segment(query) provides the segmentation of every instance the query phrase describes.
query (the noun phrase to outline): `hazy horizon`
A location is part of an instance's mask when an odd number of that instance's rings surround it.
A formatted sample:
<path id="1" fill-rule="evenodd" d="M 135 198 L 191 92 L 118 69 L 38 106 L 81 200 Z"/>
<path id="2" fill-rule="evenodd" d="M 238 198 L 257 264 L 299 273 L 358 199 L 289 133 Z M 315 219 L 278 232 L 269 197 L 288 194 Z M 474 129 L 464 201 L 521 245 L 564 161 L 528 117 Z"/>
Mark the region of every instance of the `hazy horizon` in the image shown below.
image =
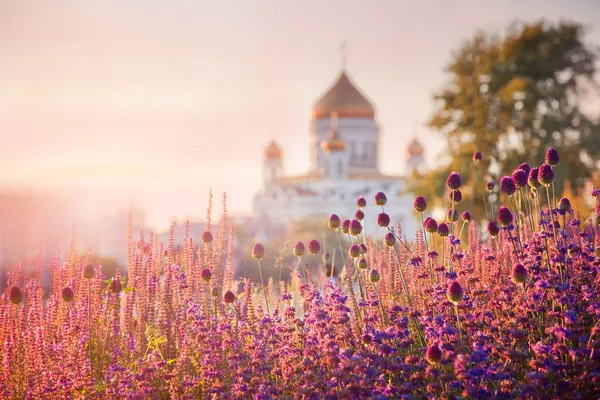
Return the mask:
<path id="1" fill-rule="evenodd" d="M 52 2 L 26 1 L 0 3 L 0 129 L 0 183 L 57 190 L 74 189 L 90 196 L 89 212 L 114 202 L 121 205 L 131 198 L 148 211 L 150 225 L 163 230 L 172 218 L 204 217 L 209 189 L 213 190 L 219 214 L 221 194 L 227 190 L 230 213 L 249 213 L 253 195 L 261 186 L 262 150 L 273 137 L 283 146 L 286 174 L 302 174 L 309 166 L 308 128 L 312 104 L 335 79 L 340 69 L 340 43 L 347 42 L 347 69 L 359 88 L 374 102 L 382 132 L 381 170 L 386 173 L 404 173 L 404 148 L 417 132 L 426 145 L 426 163 L 433 165 L 444 142 L 425 128 L 420 128 L 434 109 L 431 94 L 447 80 L 443 70 L 455 49 L 480 29 L 502 33 L 513 18 L 525 21 L 571 19 L 591 26 L 586 40 L 600 46 L 600 29 L 591 23 L 600 20 L 600 6 L 594 1 L 505 1 L 492 3 L 473 1 L 327 1 L 282 2 L 272 1 L 238 2 L 183 1 L 58 1 Z"/>

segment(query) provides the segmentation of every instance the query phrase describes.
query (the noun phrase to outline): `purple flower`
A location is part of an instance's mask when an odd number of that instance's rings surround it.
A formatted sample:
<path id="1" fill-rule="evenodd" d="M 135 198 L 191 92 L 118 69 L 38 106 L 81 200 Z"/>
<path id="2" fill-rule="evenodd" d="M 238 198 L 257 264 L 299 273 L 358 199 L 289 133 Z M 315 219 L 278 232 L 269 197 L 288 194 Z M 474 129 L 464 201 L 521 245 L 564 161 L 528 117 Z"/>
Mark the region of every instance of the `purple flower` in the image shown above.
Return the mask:
<path id="1" fill-rule="evenodd" d="M 224 302 L 230 304 L 236 301 L 236 297 L 234 293 L 231 291 L 227 291 L 224 295 Z"/>
<path id="2" fill-rule="evenodd" d="M 355 215 L 355 219 L 361 221 L 364 219 L 364 212 L 360 209 L 356 211 Z"/>
<path id="3" fill-rule="evenodd" d="M 526 172 L 526 173 L 528 176 L 531 169 L 530 165 L 528 163 L 524 162 L 525 163 L 521 163 L 518 167 L 518 169 L 521 169 Z"/>
<path id="4" fill-rule="evenodd" d="M 447 178 L 446 185 L 450 190 L 456 190 L 460 188 L 461 186 L 461 180 L 460 176 L 458 172 L 451 172 L 448 176 Z"/>
<path id="5" fill-rule="evenodd" d="M 360 222 L 358 220 L 354 219 L 350 222 L 349 229 L 349 233 L 353 236 L 358 236 L 362 231 L 362 226 Z"/>
<path id="6" fill-rule="evenodd" d="M 457 210 L 455 210 L 449 209 L 447 213 L 447 220 L 451 222 L 454 222 L 458 221 L 458 217 L 459 218 Z"/>
<path id="7" fill-rule="evenodd" d="M 501 227 L 508 227 L 513 221 L 513 215 L 511 211 L 506 207 L 505 206 L 501 206 L 498 210 L 497 215 L 497 220 Z"/>
<path id="8" fill-rule="evenodd" d="M 543 164 L 539 167 L 538 174 L 538 181 L 543 185 L 547 186 L 551 185 L 554 181 L 554 177 L 555 177 L 554 173 L 553 168 L 550 164 Z"/>
<path id="9" fill-rule="evenodd" d="M 384 240 L 384 244 L 388 247 L 392 247 L 394 246 L 396 242 L 396 238 L 394 234 L 392 232 L 388 232 L 384 237 L 383 242 Z"/>
<path id="10" fill-rule="evenodd" d="M 74 298 L 74 294 L 73 290 L 69 287 L 68 286 L 64 288 L 63 289 L 61 294 L 64 302 L 71 302 Z"/>
<path id="11" fill-rule="evenodd" d="M 94 277 L 95 275 L 95 270 L 92 264 L 86 264 L 84 268 L 83 269 L 82 274 L 83 278 L 88 279 L 90 279 Z"/>
<path id="12" fill-rule="evenodd" d="M 367 206 L 366 205 L 367 203 L 365 198 L 361 196 L 357 200 L 357 205 L 359 208 L 363 208 Z"/>
<path id="13" fill-rule="evenodd" d="M 571 211 L 572 207 L 570 202 L 568 198 L 564 197 L 559 200 L 558 208 L 561 212 L 562 210 L 563 215 L 568 212 Z"/>
<path id="14" fill-rule="evenodd" d="M 542 185 L 538 179 L 539 168 L 532 168 L 530 171 L 528 178 L 528 183 L 530 187 L 534 188 L 538 188 Z"/>
<path id="15" fill-rule="evenodd" d="M 304 244 L 300 241 L 298 242 L 297 242 L 293 249 L 293 254 L 297 257 L 302 257 L 305 253 L 305 248 Z"/>
<path id="16" fill-rule="evenodd" d="M 429 363 L 434 364 L 438 364 L 442 360 L 443 354 L 441 349 L 436 345 L 432 345 L 427 347 L 425 354 L 425 358 Z"/>
<path id="17" fill-rule="evenodd" d="M 17 286 L 12 286 L 10 290 L 9 298 L 12 303 L 14 304 L 18 304 L 22 302 L 24 297 L 22 292 L 20 288 Z"/>
<path id="18" fill-rule="evenodd" d="M 431 217 L 427 217 L 424 221 L 423 224 L 426 231 L 430 233 L 434 233 L 437 232 L 438 228 L 438 225 L 436 221 Z"/>
<path id="19" fill-rule="evenodd" d="M 118 294 L 121 292 L 122 288 L 122 284 L 120 280 L 121 279 L 115 279 L 113 278 L 110 285 L 110 291 L 114 294 Z"/>
<path id="20" fill-rule="evenodd" d="M 377 222 L 380 227 L 388 227 L 388 226 L 390 222 L 390 218 L 388 214 L 382 212 L 378 215 Z"/>
<path id="21" fill-rule="evenodd" d="M 203 243 L 208 244 L 206 243 L 210 243 L 213 241 L 213 237 L 212 233 L 208 230 L 207 230 L 203 232 L 201 239 Z"/>
<path id="22" fill-rule="evenodd" d="M 447 296 L 448 300 L 455 304 L 457 304 L 461 301 L 463 300 L 464 294 L 462 287 L 459 282 L 455 280 L 451 282 L 447 290 Z"/>
<path id="23" fill-rule="evenodd" d="M 360 243 L 359 248 L 360 246 L 360 253 L 362 254 L 366 254 L 368 250 L 368 248 L 365 243 Z"/>
<path id="24" fill-rule="evenodd" d="M 437 232 L 440 237 L 447 237 L 449 234 L 449 228 L 447 224 L 443 222 L 438 225 L 438 227 Z"/>
<path id="25" fill-rule="evenodd" d="M 383 206 L 387 203 L 387 199 L 386 196 L 383 192 L 379 192 L 375 194 L 375 204 L 379 206 Z"/>
<path id="26" fill-rule="evenodd" d="M 489 221 L 487 227 L 487 233 L 490 238 L 495 238 L 497 237 L 499 233 L 499 229 L 497 223 L 494 221 Z"/>
<path id="27" fill-rule="evenodd" d="M 472 217 L 469 211 L 464 211 L 461 215 L 461 219 L 466 222 L 467 222 L 471 221 Z"/>
<path id="28" fill-rule="evenodd" d="M 252 255 L 253 258 L 257 260 L 262 260 L 265 254 L 265 249 L 263 245 L 259 243 L 256 243 L 253 248 Z"/>
<path id="29" fill-rule="evenodd" d="M 358 244 L 354 244 L 350 246 L 349 251 L 349 256 L 352 258 L 358 258 L 360 255 L 360 248 Z"/>
<path id="30" fill-rule="evenodd" d="M 528 180 L 528 175 L 526 171 L 522 169 L 517 169 L 512 173 L 512 178 L 517 188 L 521 188 L 527 186 Z"/>
<path id="31" fill-rule="evenodd" d="M 482 160 L 482 153 L 478 151 L 473 154 L 473 162 L 476 163 L 477 163 Z"/>
<path id="32" fill-rule="evenodd" d="M 369 273 L 369 278 L 370 282 L 374 283 L 378 282 L 381 278 L 380 273 L 375 269 L 371 269 Z"/>
<path id="33" fill-rule="evenodd" d="M 552 147 L 546 152 L 545 159 L 545 163 L 552 166 L 555 166 L 559 164 L 559 155 L 557 150 L 553 147 Z"/>
<path id="34" fill-rule="evenodd" d="M 308 252 L 313 255 L 315 255 L 319 253 L 321 249 L 320 243 L 317 240 L 313 239 L 308 242 Z"/>
<path id="35" fill-rule="evenodd" d="M 454 203 L 460 203 L 462 200 L 462 192 L 458 189 L 456 190 L 451 190 L 448 195 L 448 199 L 450 202 L 454 201 Z"/>
<path id="36" fill-rule="evenodd" d="M 344 234 L 348 234 L 349 232 L 350 225 L 351 221 L 347 219 L 343 221 L 341 225 L 341 229 Z"/>
<path id="37" fill-rule="evenodd" d="M 491 181 L 487 181 L 486 184 L 486 189 L 490 192 L 492 192 L 494 190 L 495 186 L 495 182 Z"/>
<path id="38" fill-rule="evenodd" d="M 424 212 L 427 208 L 427 203 L 424 197 L 422 196 L 417 196 L 414 200 L 413 206 L 416 211 L 420 213 Z"/>
<path id="39" fill-rule="evenodd" d="M 500 189 L 501 193 L 506 195 L 510 197 L 511 196 L 515 193 L 517 189 L 515 183 L 512 178 L 511 176 L 505 176 L 501 178 L 500 183 Z"/>
<path id="40" fill-rule="evenodd" d="M 512 271 L 511 278 L 515 284 L 522 284 L 526 282 L 528 278 L 528 274 L 527 270 L 524 265 L 519 263 L 514 266 Z"/>
<path id="41" fill-rule="evenodd" d="M 329 228 L 335 230 L 339 227 L 341 223 L 340 219 L 337 214 L 332 214 L 329 219 L 328 224 Z"/>
<path id="42" fill-rule="evenodd" d="M 367 268 L 368 266 L 367 261 L 365 257 L 361 257 L 357 262 L 357 266 L 359 269 L 363 269 L 363 270 Z"/>

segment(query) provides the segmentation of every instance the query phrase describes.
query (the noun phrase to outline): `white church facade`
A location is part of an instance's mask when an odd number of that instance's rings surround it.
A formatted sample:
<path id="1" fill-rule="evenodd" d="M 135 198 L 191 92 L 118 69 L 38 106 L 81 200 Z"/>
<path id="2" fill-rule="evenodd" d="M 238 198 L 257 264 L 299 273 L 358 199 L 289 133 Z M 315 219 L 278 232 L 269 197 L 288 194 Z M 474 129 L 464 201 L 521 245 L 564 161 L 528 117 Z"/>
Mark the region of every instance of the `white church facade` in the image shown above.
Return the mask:
<path id="1" fill-rule="evenodd" d="M 400 175 L 383 175 L 379 169 L 379 157 L 381 146 L 381 136 L 374 106 L 352 81 L 343 69 L 336 81 L 314 104 L 310 126 L 310 168 L 304 176 L 285 176 L 283 166 L 283 151 L 274 140 L 264 150 L 263 187 L 254 199 L 254 214 L 258 220 L 277 224 L 286 225 L 307 217 L 322 216 L 325 226 L 330 214 L 335 213 L 342 219 L 352 219 L 358 209 L 356 202 L 360 195 L 367 200 L 367 205 L 363 210 L 365 217 L 363 222 L 367 234 L 379 239 L 388 231 L 378 226 L 376 220 L 381 208 L 374 204 L 374 194 L 383 191 L 388 199 L 385 209 L 394 225 L 400 219 L 403 232 L 411 237 L 417 229 L 418 223 L 412 209 L 413 195 L 404 191 L 407 177 Z M 408 170 L 424 168 L 423 158 L 424 148 L 414 138 L 406 150 L 406 159 Z"/>

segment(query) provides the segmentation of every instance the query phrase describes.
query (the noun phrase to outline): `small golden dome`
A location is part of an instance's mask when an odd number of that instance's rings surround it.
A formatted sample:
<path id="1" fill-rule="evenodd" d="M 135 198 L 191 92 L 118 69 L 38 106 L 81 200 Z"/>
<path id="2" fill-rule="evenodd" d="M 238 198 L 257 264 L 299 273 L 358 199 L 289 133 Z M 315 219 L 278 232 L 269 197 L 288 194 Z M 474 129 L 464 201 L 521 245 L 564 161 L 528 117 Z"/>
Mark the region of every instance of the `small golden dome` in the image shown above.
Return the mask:
<path id="1" fill-rule="evenodd" d="M 414 156 L 422 157 L 424 153 L 424 149 L 420 142 L 415 137 L 407 147 L 406 150 L 408 156 L 411 157 L 416 157 Z"/>
<path id="2" fill-rule="evenodd" d="M 274 140 L 265 148 L 264 153 L 266 159 L 280 159 L 282 156 L 282 150 Z"/>
<path id="3" fill-rule="evenodd" d="M 322 142 L 321 146 L 326 153 L 341 151 L 344 151 L 346 147 L 346 142 L 339 135 L 337 128 L 337 114 L 333 113 L 332 118 L 334 122 L 334 126 L 328 135 L 327 139 Z"/>
<path id="4" fill-rule="evenodd" d="M 346 73 L 342 71 L 336 82 L 331 86 L 329 90 L 317 100 L 313 107 L 313 120 L 328 118 L 333 113 L 337 113 L 339 118 L 359 118 L 374 119 L 375 115 L 375 109 L 371 103 L 357 88 L 350 79 Z"/>

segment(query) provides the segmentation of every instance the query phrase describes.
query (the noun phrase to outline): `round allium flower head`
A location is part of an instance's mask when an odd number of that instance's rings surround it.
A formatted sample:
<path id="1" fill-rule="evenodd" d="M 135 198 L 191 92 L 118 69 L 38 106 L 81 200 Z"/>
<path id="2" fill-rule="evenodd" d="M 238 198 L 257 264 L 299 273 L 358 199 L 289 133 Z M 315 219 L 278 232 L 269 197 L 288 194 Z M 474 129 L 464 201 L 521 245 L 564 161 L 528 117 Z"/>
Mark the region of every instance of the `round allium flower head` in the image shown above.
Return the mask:
<path id="1" fill-rule="evenodd" d="M 201 271 L 201 279 L 206 282 L 210 281 L 212 277 L 212 273 L 210 269 L 206 268 Z"/>
<path id="2" fill-rule="evenodd" d="M 342 222 L 341 227 L 342 232 L 345 234 L 349 233 L 349 230 L 351 221 L 347 219 Z"/>
<path id="3" fill-rule="evenodd" d="M 473 154 L 473 162 L 476 163 L 477 163 L 482 160 L 482 153 L 478 151 Z"/>
<path id="4" fill-rule="evenodd" d="M 218 297 L 219 295 L 219 290 L 215 287 L 213 287 L 211 291 L 211 295 L 214 297 Z"/>
<path id="5" fill-rule="evenodd" d="M 362 257 L 358 260 L 357 264 L 358 268 L 365 270 L 368 266 L 367 261 L 365 257 Z"/>
<path id="6" fill-rule="evenodd" d="M 120 280 L 119 279 L 115 279 L 113 278 L 110 285 L 110 291 L 114 294 L 118 294 L 121 292 L 122 288 L 122 284 Z"/>
<path id="7" fill-rule="evenodd" d="M 526 174 L 529 175 L 531 168 L 529 164 L 525 162 L 523 163 L 521 163 L 518 167 L 518 169 L 524 170 Z"/>
<path id="8" fill-rule="evenodd" d="M 528 183 L 530 187 L 535 188 L 539 188 L 541 185 L 538 178 L 539 168 L 532 168 L 529 173 L 528 178 Z"/>
<path id="9" fill-rule="evenodd" d="M 538 181 L 543 185 L 547 186 L 551 185 L 554 181 L 555 176 L 554 174 L 553 167 L 549 164 L 543 164 L 539 167 L 538 174 Z"/>
<path id="10" fill-rule="evenodd" d="M 331 260 L 331 256 L 328 252 L 324 252 L 322 256 L 322 260 L 323 262 L 327 262 Z"/>
<path id="11" fill-rule="evenodd" d="M 73 290 L 69 287 L 64 287 L 61 294 L 62 296 L 62 300 L 67 303 L 72 301 L 74 298 L 74 294 Z"/>
<path id="12" fill-rule="evenodd" d="M 305 252 L 305 248 L 304 244 L 300 241 L 298 242 L 297 242 L 293 249 L 293 254 L 297 257 L 301 257 L 303 256 Z"/>
<path id="13" fill-rule="evenodd" d="M 309 253 L 313 255 L 317 255 L 320 251 L 321 249 L 320 244 L 317 240 L 313 239 L 308 242 L 308 249 Z"/>
<path id="14" fill-rule="evenodd" d="M 364 219 L 364 212 L 360 209 L 356 211 L 355 215 L 355 219 L 361 221 Z"/>
<path id="15" fill-rule="evenodd" d="M 449 228 L 447 224 L 443 222 L 438 225 L 438 227 L 437 232 L 440 237 L 447 237 L 449 234 Z"/>
<path id="16" fill-rule="evenodd" d="M 463 300 L 464 294 L 463 290 L 459 282 L 457 281 L 452 281 L 449 286 L 447 290 L 447 296 L 448 300 L 455 304 L 459 304 L 458 303 Z"/>
<path id="17" fill-rule="evenodd" d="M 378 282 L 381 278 L 380 273 L 375 269 L 371 269 L 369 273 L 369 278 L 372 283 L 374 283 Z"/>
<path id="18" fill-rule="evenodd" d="M 448 199 L 450 202 L 454 201 L 454 203 L 460 203 L 462 200 L 462 192 L 458 189 L 456 190 L 451 190 L 448 194 Z"/>
<path id="19" fill-rule="evenodd" d="M 212 242 L 213 240 L 213 236 L 211 232 L 207 230 L 203 232 L 201 239 L 203 243 L 207 244 Z"/>
<path id="20" fill-rule="evenodd" d="M 375 204 L 379 206 L 383 206 L 387 203 L 387 199 L 386 196 L 383 192 L 379 192 L 375 194 Z"/>
<path id="21" fill-rule="evenodd" d="M 372 339 L 371 335 L 367 334 L 364 334 L 362 337 L 362 342 L 367 345 L 371 344 L 372 343 Z"/>
<path id="22" fill-rule="evenodd" d="M 458 221 L 459 216 L 457 210 L 455 210 L 449 209 L 447 213 L 447 220 L 451 222 L 454 222 Z"/>
<path id="23" fill-rule="evenodd" d="M 92 264 L 86 264 L 83 269 L 82 274 L 83 278 L 88 279 L 90 279 L 94 277 L 95 275 L 95 270 Z"/>
<path id="24" fill-rule="evenodd" d="M 487 181 L 486 184 L 486 189 L 490 192 L 492 192 L 494 190 L 495 186 L 495 182 L 491 181 Z"/>
<path id="25" fill-rule="evenodd" d="M 424 212 L 427 208 L 427 203 L 424 197 L 422 196 L 417 196 L 414 200 L 413 206 L 415 210 L 416 211 L 420 213 Z"/>
<path id="26" fill-rule="evenodd" d="M 437 364 L 442 361 L 443 354 L 441 349 L 436 345 L 432 345 L 427 347 L 425 354 L 425 358 L 429 363 L 433 364 Z"/>
<path id="27" fill-rule="evenodd" d="M 349 256 L 352 258 L 358 258 L 360 255 L 360 249 L 359 245 L 355 244 L 354 244 L 350 246 L 349 251 Z"/>
<path id="28" fill-rule="evenodd" d="M 252 255 L 253 258 L 258 260 L 262 260 L 264 257 L 265 253 L 265 249 L 263 245 L 259 243 L 256 243 L 253 248 Z"/>
<path id="29" fill-rule="evenodd" d="M 552 166 L 555 166 L 559 164 L 559 155 L 557 150 L 553 147 L 552 147 L 546 152 L 545 159 L 545 163 Z"/>
<path id="30" fill-rule="evenodd" d="M 354 219 L 350 222 L 349 229 L 349 233 L 354 236 L 358 236 L 362 231 L 362 226 L 359 220 Z"/>
<path id="31" fill-rule="evenodd" d="M 469 211 L 464 211 L 461 215 L 461 219 L 466 222 L 467 222 L 471 221 L 472 217 Z"/>
<path id="32" fill-rule="evenodd" d="M 461 186 L 461 178 L 458 172 L 451 172 L 448 176 L 447 178 L 446 185 L 450 190 L 456 190 L 460 188 Z"/>
<path id="33" fill-rule="evenodd" d="M 367 206 L 366 205 L 367 203 L 365 198 L 361 196 L 357 200 L 357 205 L 359 208 L 363 208 Z"/>
<path id="34" fill-rule="evenodd" d="M 528 175 L 526 171 L 522 169 L 517 169 L 513 172 L 512 177 L 514 182 L 517 188 L 521 188 L 527 186 L 528 180 Z"/>
<path id="35" fill-rule="evenodd" d="M 235 294 L 231 291 L 227 291 L 224 295 L 223 297 L 225 302 L 226 303 L 230 304 L 235 302 L 236 300 L 236 298 Z"/>
<path id="36" fill-rule="evenodd" d="M 384 237 L 383 242 L 384 240 L 384 244 L 388 247 L 392 247 L 394 246 L 396 242 L 396 238 L 394 234 L 392 232 L 388 232 Z"/>
<path id="37" fill-rule="evenodd" d="M 366 254 L 368 250 L 368 249 L 365 243 L 360 243 L 359 246 L 361 255 L 362 254 Z"/>
<path id="38" fill-rule="evenodd" d="M 10 292 L 9 297 L 10 301 L 14 304 L 18 304 L 22 302 L 24 297 L 22 292 L 18 286 L 12 286 Z"/>
<path id="39" fill-rule="evenodd" d="M 517 189 L 515 183 L 512 178 L 511 176 L 505 176 L 501 178 L 500 183 L 500 189 L 501 193 L 506 195 L 510 197 L 511 196 L 515 193 Z"/>
<path id="40" fill-rule="evenodd" d="M 524 265 L 519 263 L 514 266 L 512 272 L 511 277 L 514 283 L 518 284 L 522 284 L 526 282 L 528 278 L 528 272 Z"/>
<path id="41" fill-rule="evenodd" d="M 487 227 L 487 232 L 488 236 L 492 238 L 496 238 L 498 236 L 499 232 L 499 228 L 496 222 L 494 221 L 489 221 Z"/>
<path id="42" fill-rule="evenodd" d="M 438 229 L 438 225 L 436 221 L 432 217 L 428 217 L 424 220 L 423 224 L 426 231 L 430 233 L 436 233 Z"/>
<path id="43" fill-rule="evenodd" d="M 329 219 L 328 224 L 329 228 L 333 230 L 334 230 L 338 229 L 341 224 L 340 218 L 336 214 L 332 214 Z"/>
<path id="44" fill-rule="evenodd" d="M 497 212 L 497 221 L 501 227 L 508 227 L 513 221 L 513 215 L 509 208 L 508 208 L 504 206 L 500 206 Z"/>
<path id="45" fill-rule="evenodd" d="M 571 211 L 572 207 L 570 202 L 568 198 L 564 197 L 559 200 L 558 209 L 564 213 Z"/>
<path id="46" fill-rule="evenodd" d="M 377 222 L 380 227 L 388 227 L 390 222 L 390 218 L 388 214 L 382 212 L 378 215 Z"/>

